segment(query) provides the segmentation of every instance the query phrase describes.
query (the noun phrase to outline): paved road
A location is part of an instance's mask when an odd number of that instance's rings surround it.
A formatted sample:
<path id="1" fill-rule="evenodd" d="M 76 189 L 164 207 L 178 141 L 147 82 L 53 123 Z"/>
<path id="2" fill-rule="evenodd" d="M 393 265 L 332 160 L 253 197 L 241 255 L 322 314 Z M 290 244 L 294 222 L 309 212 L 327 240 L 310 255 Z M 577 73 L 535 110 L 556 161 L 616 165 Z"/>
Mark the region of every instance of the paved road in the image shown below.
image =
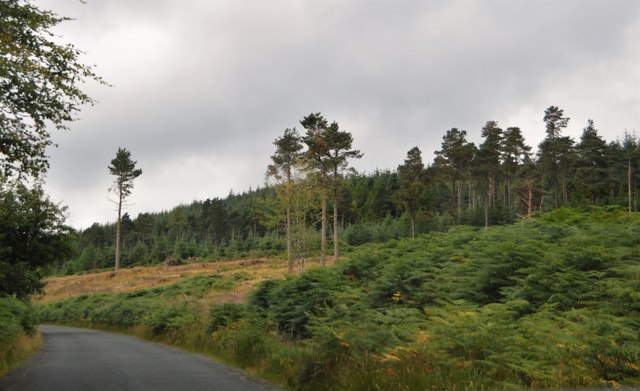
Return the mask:
<path id="1" fill-rule="evenodd" d="M 34 355 L 26 365 L 14 371 L 0 381 L 0 390 L 5 391 L 147 391 L 189 391 L 200 390 L 233 391 L 238 390 L 255 391 L 276 390 L 271 386 L 244 376 L 238 371 L 217 364 L 202 356 L 186 353 L 159 344 L 149 343 L 132 337 L 99 331 L 55 326 L 41 326 L 40 330 L 45 338 L 41 351 Z"/>

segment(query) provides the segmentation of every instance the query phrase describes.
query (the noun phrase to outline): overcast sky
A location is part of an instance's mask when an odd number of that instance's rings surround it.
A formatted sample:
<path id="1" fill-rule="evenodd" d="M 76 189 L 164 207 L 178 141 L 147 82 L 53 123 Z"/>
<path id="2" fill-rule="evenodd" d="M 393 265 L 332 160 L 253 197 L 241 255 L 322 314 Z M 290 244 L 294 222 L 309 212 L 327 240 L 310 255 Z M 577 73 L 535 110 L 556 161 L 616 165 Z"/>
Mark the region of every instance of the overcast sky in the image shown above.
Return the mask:
<path id="1" fill-rule="evenodd" d="M 543 110 L 552 105 L 559 106 L 571 120 L 565 134 L 578 139 L 589 118 L 608 142 L 627 132 L 640 132 L 640 1 L 634 0 L 386 0 L 271 0 L 86 0 L 34 0 L 34 4 L 76 20 L 64 23 L 55 31 L 86 53 L 81 60 L 92 65 L 113 88 L 87 84 L 84 89 L 100 103 L 93 107 L 85 107 L 69 132 L 54 132 L 59 148 L 50 150 L 51 164 L 46 187 L 53 200 L 69 207 L 69 223 L 78 229 L 115 220 L 114 205 L 107 200 L 111 179 L 107 167 L 119 147 L 127 148 L 144 172 L 136 181 L 128 211 L 133 218 L 140 212 L 157 212 L 199 200 L 241 192 L 264 185 L 264 174 L 274 149 L 273 140 L 310 113 L 319 112 L 354 135 L 354 146 L 365 153 L 354 165 L 360 172 L 397 168 L 410 148 L 418 146 L 429 163 L 449 128 L 467 129 L 471 141 L 480 142 L 480 130 L 487 120 L 496 120 L 502 128 L 520 126 L 529 145 L 537 146 L 544 136 Z"/>

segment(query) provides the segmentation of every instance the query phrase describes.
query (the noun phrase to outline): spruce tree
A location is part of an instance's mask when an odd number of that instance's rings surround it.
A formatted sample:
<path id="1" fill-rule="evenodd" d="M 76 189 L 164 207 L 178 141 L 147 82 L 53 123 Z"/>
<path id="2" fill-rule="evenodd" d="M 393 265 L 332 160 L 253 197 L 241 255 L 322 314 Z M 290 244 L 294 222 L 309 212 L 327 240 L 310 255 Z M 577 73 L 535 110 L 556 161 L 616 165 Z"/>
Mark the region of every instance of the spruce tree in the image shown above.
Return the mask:
<path id="1" fill-rule="evenodd" d="M 599 198 L 606 194 L 607 165 L 606 156 L 607 143 L 599 136 L 592 120 L 588 120 L 587 126 L 583 131 L 580 142 L 576 147 L 578 158 L 576 162 L 576 178 L 578 187 L 588 194 L 591 203 L 596 204 Z"/>

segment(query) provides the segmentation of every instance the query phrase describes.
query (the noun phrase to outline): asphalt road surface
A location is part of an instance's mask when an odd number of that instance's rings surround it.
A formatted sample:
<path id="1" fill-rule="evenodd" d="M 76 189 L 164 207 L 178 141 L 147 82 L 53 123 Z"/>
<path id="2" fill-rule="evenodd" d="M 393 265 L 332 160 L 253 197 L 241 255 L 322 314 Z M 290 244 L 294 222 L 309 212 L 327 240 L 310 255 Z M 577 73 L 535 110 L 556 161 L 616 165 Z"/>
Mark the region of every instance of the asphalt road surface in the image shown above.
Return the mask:
<path id="1" fill-rule="evenodd" d="M 23 366 L 15 370 L 0 381 L 0 390 L 5 391 L 148 391 L 187 391 L 204 390 L 227 391 L 255 391 L 276 390 L 272 386 L 250 378 L 241 372 L 215 363 L 202 356 L 184 352 L 158 344 L 146 342 L 133 337 L 93 330 L 53 326 L 39 326 L 44 338 L 43 347 Z"/>

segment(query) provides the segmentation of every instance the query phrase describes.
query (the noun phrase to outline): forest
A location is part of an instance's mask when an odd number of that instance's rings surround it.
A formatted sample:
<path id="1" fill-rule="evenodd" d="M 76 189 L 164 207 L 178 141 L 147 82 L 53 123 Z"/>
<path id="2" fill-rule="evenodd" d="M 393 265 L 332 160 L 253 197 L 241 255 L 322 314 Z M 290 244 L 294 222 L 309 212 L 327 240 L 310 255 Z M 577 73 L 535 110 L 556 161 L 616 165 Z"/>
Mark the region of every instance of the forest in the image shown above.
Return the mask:
<path id="1" fill-rule="evenodd" d="M 471 142 L 466 131 L 455 128 L 446 131 L 432 162 L 423 162 L 420 147 L 411 148 L 395 170 L 378 170 L 372 173 L 358 173 L 349 168 L 349 159 L 361 157 L 360 151 L 351 149 L 352 137 L 335 122 L 330 123 L 319 113 L 311 114 L 299 122 L 307 133 L 300 135 L 296 129 L 288 129 L 274 141 L 275 149 L 271 164 L 266 168 L 267 186 L 221 198 L 215 197 L 157 213 L 141 213 L 134 218 L 125 213 L 122 218 L 123 266 L 161 263 L 168 259 L 183 261 L 190 259 L 227 259 L 251 256 L 272 256 L 288 252 L 291 261 L 320 254 L 323 221 L 328 222 L 325 231 L 333 234 L 327 240 L 337 249 L 336 243 L 348 246 L 418 235 L 459 225 L 482 226 L 513 224 L 534 214 L 564 207 L 619 205 L 631 211 L 637 211 L 640 147 L 636 136 L 625 132 L 616 140 L 603 140 L 592 120 L 588 120 L 578 141 L 562 134 L 570 120 L 559 107 L 551 106 L 545 111 L 541 125 L 545 127 L 546 135 L 534 154 L 518 127 L 500 128 L 496 121 L 488 121 L 480 131 L 482 141 L 478 146 Z M 66 274 L 112 267 L 115 251 L 116 224 L 96 224 L 76 234 L 74 242 L 75 256 L 69 261 L 53 263 L 49 272 Z M 328 213 L 322 202 L 333 205 L 333 213 Z"/>

